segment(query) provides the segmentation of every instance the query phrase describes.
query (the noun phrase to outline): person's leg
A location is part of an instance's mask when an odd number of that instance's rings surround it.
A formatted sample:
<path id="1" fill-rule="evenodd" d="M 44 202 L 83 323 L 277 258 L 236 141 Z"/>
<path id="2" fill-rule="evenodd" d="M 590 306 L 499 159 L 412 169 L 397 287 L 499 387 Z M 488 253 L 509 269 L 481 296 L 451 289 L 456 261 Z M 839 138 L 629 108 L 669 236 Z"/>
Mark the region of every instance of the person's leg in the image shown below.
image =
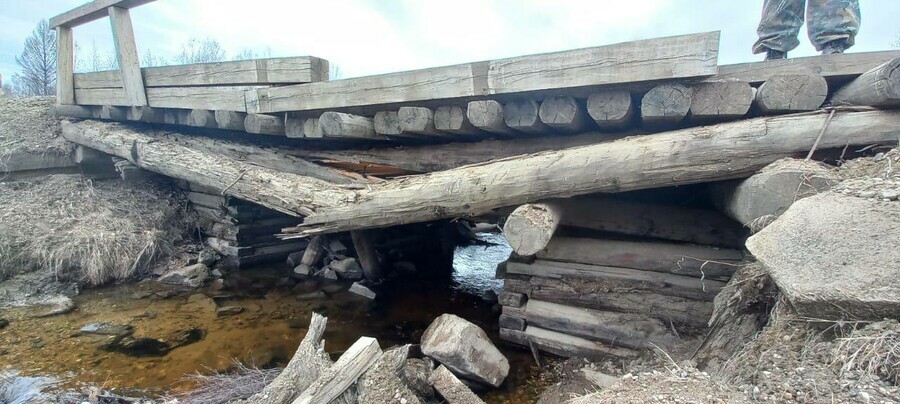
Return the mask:
<path id="1" fill-rule="evenodd" d="M 753 46 L 753 54 L 771 51 L 779 52 L 784 55 L 798 46 L 799 42 L 797 36 L 803 23 L 805 0 L 764 0 L 762 15 L 757 31 L 759 39 Z"/>
<path id="2" fill-rule="evenodd" d="M 809 0 L 807 12 L 807 20 L 808 32 L 810 40 L 817 50 L 827 53 L 840 53 L 854 44 L 856 35 L 859 29 L 860 21 L 860 12 L 858 0 Z"/>

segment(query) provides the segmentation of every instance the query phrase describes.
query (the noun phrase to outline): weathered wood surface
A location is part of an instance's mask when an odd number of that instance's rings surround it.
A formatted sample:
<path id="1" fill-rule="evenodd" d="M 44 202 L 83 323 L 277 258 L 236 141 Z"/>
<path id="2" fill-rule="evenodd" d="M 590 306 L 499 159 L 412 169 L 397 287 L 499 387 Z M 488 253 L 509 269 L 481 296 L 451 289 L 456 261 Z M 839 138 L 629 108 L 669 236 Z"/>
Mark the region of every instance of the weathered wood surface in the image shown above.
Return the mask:
<path id="1" fill-rule="evenodd" d="M 794 75 L 778 75 L 774 76 L 762 84 L 758 90 L 756 101 L 760 111 L 766 114 L 799 112 L 816 110 L 823 104 L 828 94 L 828 85 L 822 76 L 810 74 L 796 74 Z"/>
<path id="2" fill-rule="evenodd" d="M 401 134 L 423 135 L 430 136 L 443 136 L 444 134 L 436 129 L 434 123 L 434 113 L 430 108 L 420 107 L 401 107 L 397 113 L 397 118 Z"/>
<path id="3" fill-rule="evenodd" d="M 641 285 L 635 282 L 567 277 L 557 279 L 535 276 L 523 279 L 504 279 L 504 290 L 527 294 L 529 298 L 577 307 L 637 314 L 654 317 L 679 326 L 686 326 L 704 329 L 712 314 L 713 306 L 711 302 L 658 293 L 659 285 L 648 283 Z M 510 317 L 519 318 L 521 313 L 504 314 Z"/>
<path id="4" fill-rule="evenodd" d="M 504 328 L 518 331 L 522 331 L 525 329 L 526 323 L 523 318 L 515 317 L 503 314 L 500 314 L 498 322 L 500 328 Z"/>
<path id="5" fill-rule="evenodd" d="M 301 264 L 311 267 L 317 265 L 325 255 L 325 250 L 323 244 L 325 240 L 323 236 L 314 236 L 310 238 L 309 243 L 301 259 Z"/>
<path id="6" fill-rule="evenodd" d="M 562 237 L 556 236 L 535 256 L 539 259 L 635 269 L 704 278 L 728 280 L 745 257 L 740 250 L 726 249 L 696 245 L 649 241 L 635 241 L 607 240 L 590 238 Z"/>
<path id="7" fill-rule="evenodd" d="M 539 104 L 533 100 L 516 100 L 504 104 L 504 118 L 505 122 L 508 127 L 517 131 L 529 134 L 539 134 L 547 131 L 547 128 L 541 120 L 539 116 Z"/>
<path id="8" fill-rule="evenodd" d="M 154 0 L 94 0 L 76 8 L 51 18 L 49 22 L 50 29 L 62 26 L 71 28 L 80 25 L 99 19 L 108 17 L 108 7 L 132 8 L 152 2 Z"/>
<path id="9" fill-rule="evenodd" d="M 563 215 L 561 206 L 553 202 L 544 202 L 542 203 L 526 204 L 518 207 L 508 216 L 503 228 L 503 232 L 513 250 L 518 254 L 524 256 L 533 255 L 547 246 L 560 223 Z"/>
<path id="10" fill-rule="evenodd" d="M 510 134 L 514 132 L 505 124 L 504 107 L 499 101 L 492 100 L 469 101 L 467 108 L 466 113 L 469 120 L 477 129 L 496 134 Z"/>
<path id="11" fill-rule="evenodd" d="M 373 121 L 375 130 L 379 135 L 390 136 L 398 136 L 402 134 L 398 117 L 397 111 L 379 111 L 374 116 Z"/>
<path id="12" fill-rule="evenodd" d="M 483 404 L 485 403 L 449 370 L 445 366 L 441 365 L 433 371 L 429 377 L 429 381 L 447 404 Z"/>
<path id="13" fill-rule="evenodd" d="M 217 110 L 214 112 L 217 128 L 238 131 L 244 131 L 245 127 L 244 123 L 247 113 L 224 110 Z"/>
<path id="14" fill-rule="evenodd" d="M 303 127 L 303 131 L 304 137 L 309 138 L 322 138 L 323 134 L 319 126 L 319 118 L 308 118 L 304 120 Z"/>
<path id="15" fill-rule="evenodd" d="M 129 9 L 112 6 L 108 10 L 115 46 L 117 59 L 120 71 L 122 84 L 128 104 L 128 106 L 148 106 L 148 100 L 141 71 L 139 59 Z"/>
<path id="16" fill-rule="evenodd" d="M 653 128 L 669 128 L 677 126 L 685 117 L 689 111 L 691 105 L 692 95 L 692 88 L 679 84 L 662 84 L 655 87 L 645 94 L 641 101 L 641 117 L 644 125 Z"/>
<path id="17" fill-rule="evenodd" d="M 164 119 L 165 111 L 161 109 L 144 106 L 134 106 L 129 108 L 127 118 L 129 120 L 151 123 L 163 123 Z"/>
<path id="18" fill-rule="evenodd" d="M 115 106 L 103 105 L 100 110 L 100 119 L 109 120 L 123 121 L 127 119 L 127 114 L 128 108 L 119 106 Z"/>
<path id="19" fill-rule="evenodd" d="M 529 343 L 533 343 L 541 350 L 563 357 L 579 357 L 594 360 L 607 360 L 611 358 L 636 358 L 639 352 L 626 348 L 611 346 L 599 341 L 595 341 L 533 326 L 528 325 L 524 332 L 500 328 L 500 337 L 504 340 L 528 347 Z"/>
<path id="20" fill-rule="evenodd" d="M 373 119 L 368 117 L 330 111 L 322 114 L 319 118 L 317 126 L 320 133 L 326 138 L 347 138 L 370 139 L 383 139 L 375 131 Z"/>
<path id="21" fill-rule="evenodd" d="M 568 306 L 560 304 L 530 299 L 525 308 L 525 319 L 527 324 L 593 340 L 601 341 L 614 346 L 622 346 L 634 349 L 648 349 L 652 343 L 662 347 L 671 345 L 675 337 L 669 334 L 666 325 L 660 320 L 636 314 L 611 312 Z"/>
<path id="22" fill-rule="evenodd" d="M 693 86 L 690 108 L 690 118 L 702 122 L 714 122 L 741 118 L 748 113 L 754 100 L 754 90 L 746 81 L 707 81 Z"/>
<path id="23" fill-rule="evenodd" d="M 761 84 L 776 75 L 789 74 L 816 74 L 824 77 L 829 80 L 839 80 L 848 79 L 860 75 L 885 62 L 900 57 L 900 50 L 891 50 L 887 51 L 823 55 L 745 63 L 719 66 L 717 75 L 710 80 L 725 80 L 732 79 L 746 81 L 752 84 Z"/>
<path id="24" fill-rule="evenodd" d="M 329 403 L 341 396 L 364 372 L 378 360 L 382 352 L 376 339 L 368 337 L 362 337 L 343 353 L 339 359 L 329 368 L 323 372 L 315 382 L 306 389 L 294 400 L 291 404 L 308 404 Z"/>
<path id="25" fill-rule="evenodd" d="M 503 291 L 498 296 L 498 303 L 504 306 L 514 307 L 518 308 L 523 306 L 528 298 L 524 294 L 515 292 Z"/>
<path id="26" fill-rule="evenodd" d="M 68 153 L 32 152 L 18 151 L 20 152 L 6 153 L 0 156 L 0 172 L 5 173 L 20 171 L 40 170 L 67 167 L 74 167 L 76 164 L 73 153 Z"/>
<path id="27" fill-rule="evenodd" d="M 506 271 L 510 274 L 553 278 L 558 279 L 572 277 L 602 280 L 626 281 L 639 287 L 643 284 L 657 285 L 657 293 L 699 300 L 711 301 L 725 283 L 721 281 L 655 272 L 615 267 L 542 260 L 537 260 L 530 264 L 515 262 L 508 262 Z"/>
<path id="28" fill-rule="evenodd" d="M 150 87 L 145 89 L 149 106 L 160 108 L 202 109 L 215 110 L 224 110 L 245 112 L 245 105 L 242 92 L 251 87 L 234 87 L 222 86 L 218 87 Z M 78 105 L 108 105 L 131 106 L 124 90 L 119 88 L 81 89 L 75 88 L 75 95 Z"/>
<path id="29" fill-rule="evenodd" d="M 466 108 L 455 106 L 442 106 L 434 109 L 434 126 L 438 131 L 452 134 L 463 135 L 473 135 L 482 133 L 468 120 Z"/>
<path id="30" fill-rule="evenodd" d="M 835 105 L 864 105 L 882 107 L 900 106 L 900 56 L 864 73 L 846 85 L 838 89 L 831 98 L 831 103 Z"/>
<path id="31" fill-rule="evenodd" d="M 68 105 L 75 104 L 74 79 L 74 42 L 72 28 L 61 26 L 56 28 L 57 40 L 56 68 L 57 78 L 56 88 L 57 98 L 57 104 L 64 105 Z"/>
<path id="32" fill-rule="evenodd" d="M 366 279 L 374 281 L 380 281 L 384 275 L 378 255 L 375 246 L 373 239 L 373 230 L 359 230 L 350 232 L 352 241 L 365 277 Z"/>
<path id="33" fill-rule="evenodd" d="M 716 74 L 719 32 L 697 34 L 630 42 L 554 53 L 524 56 L 506 59 L 326 82 L 267 88 L 247 92 L 247 112 L 266 113 L 288 111 L 322 111 L 342 108 L 397 104 L 433 100 L 466 100 L 473 97 L 647 81 L 708 76 Z"/>
<path id="34" fill-rule="evenodd" d="M 285 136 L 284 117 L 280 116 L 261 114 L 247 114 L 244 120 L 244 127 L 246 132 L 256 134 L 260 134 L 278 136 Z"/>
<path id="35" fill-rule="evenodd" d="M 266 85 L 306 83 L 327 80 L 327 61 L 313 57 L 293 57 L 287 58 L 262 59 L 181 65 L 142 68 L 142 71 L 146 87 L 223 86 Z M 117 71 L 102 71 L 98 72 L 74 74 L 74 87 L 80 89 L 122 88 L 121 74 Z"/>
<path id="36" fill-rule="evenodd" d="M 589 96 L 586 103 L 586 107 L 589 114 L 601 130 L 616 130 L 626 128 L 632 124 L 634 114 L 634 110 L 631 93 L 625 90 L 607 90 L 593 93 Z"/>
<path id="37" fill-rule="evenodd" d="M 193 109 L 190 113 L 190 118 L 189 120 L 190 126 L 199 127 L 216 128 L 217 126 L 215 112 L 210 110 L 198 109 Z"/>
<path id="38" fill-rule="evenodd" d="M 89 119 L 93 117 L 92 107 L 83 106 L 75 105 L 63 105 L 57 104 L 53 106 L 54 114 L 58 117 L 69 117 Z"/>
<path id="39" fill-rule="evenodd" d="M 585 131 L 588 127 L 589 118 L 581 101 L 569 96 L 554 96 L 545 99 L 540 103 L 539 115 L 542 122 L 550 128 L 564 132 L 570 133 L 581 132 Z"/>

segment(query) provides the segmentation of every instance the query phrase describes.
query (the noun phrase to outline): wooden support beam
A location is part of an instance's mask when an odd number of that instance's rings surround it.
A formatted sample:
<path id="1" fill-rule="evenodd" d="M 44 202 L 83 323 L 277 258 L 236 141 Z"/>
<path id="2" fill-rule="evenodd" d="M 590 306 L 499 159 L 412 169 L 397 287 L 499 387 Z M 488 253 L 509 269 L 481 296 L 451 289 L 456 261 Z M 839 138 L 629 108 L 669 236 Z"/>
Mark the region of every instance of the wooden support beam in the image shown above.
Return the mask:
<path id="1" fill-rule="evenodd" d="M 351 345 L 331 367 L 324 371 L 320 377 L 294 400 L 291 404 L 306 404 L 329 403 L 339 397 L 371 366 L 378 360 L 382 352 L 376 339 L 368 337 L 362 337 Z"/>
<path id="2" fill-rule="evenodd" d="M 434 113 L 430 108 L 418 107 L 401 107 L 397 113 L 397 117 L 401 134 L 423 135 L 430 136 L 443 136 L 444 134 L 440 132 L 435 128 L 434 119 Z"/>
<path id="3" fill-rule="evenodd" d="M 356 250 L 359 261 L 366 279 L 374 281 L 380 281 L 384 276 L 376 249 L 373 240 L 372 230 L 360 230 L 350 232 L 355 251 Z"/>
<path id="4" fill-rule="evenodd" d="M 285 133 L 286 137 L 291 138 L 302 138 L 306 137 L 303 131 L 304 127 L 305 119 L 301 118 L 295 118 L 288 116 L 285 119 Z"/>
<path id="5" fill-rule="evenodd" d="M 305 137 L 310 138 L 323 138 L 323 133 L 319 125 L 320 118 L 307 118 L 304 122 L 303 132 Z"/>
<path id="6" fill-rule="evenodd" d="M 594 360 L 608 360 L 612 358 L 636 358 L 640 353 L 631 349 L 614 346 L 598 341 L 591 340 L 529 325 L 524 332 L 507 329 L 500 329 L 500 337 L 504 340 L 528 347 L 533 344 L 543 351 L 562 357 L 576 357 Z"/>
<path id="7" fill-rule="evenodd" d="M 608 90 L 592 93 L 587 100 L 587 111 L 597 124 L 600 130 L 619 130 L 627 128 L 632 125 L 634 118 L 634 107 L 631 100 L 631 93 L 625 90 Z"/>
<path id="8" fill-rule="evenodd" d="M 242 112 L 223 110 L 217 110 L 214 112 L 217 128 L 238 131 L 245 131 L 245 127 L 244 122 L 246 118 L 247 114 Z"/>
<path id="9" fill-rule="evenodd" d="M 854 78 L 889 60 L 900 57 L 900 50 L 890 50 L 888 51 L 820 55 L 805 57 L 763 61 L 719 66 L 717 75 L 710 80 L 733 80 L 746 81 L 754 85 L 762 83 L 777 75 L 792 74 L 818 74 L 831 81 L 839 81 Z"/>
<path id="10" fill-rule="evenodd" d="M 247 87 L 222 87 L 168 87 L 146 88 L 147 97 L 149 106 L 159 108 L 225 110 L 245 112 L 243 93 Z M 75 96 L 79 105 L 107 105 L 132 106 L 123 88 L 81 89 L 75 88 Z"/>
<path id="11" fill-rule="evenodd" d="M 344 138 L 367 139 L 384 139 L 375 132 L 373 119 L 368 117 L 336 112 L 325 112 L 319 118 L 317 126 L 319 130 L 325 138 Z"/>
<path id="12" fill-rule="evenodd" d="M 552 129 L 569 133 L 584 132 L 588 127 L 589 123 L 589 119 L 584 107 L 580 101 L 570 96 L 554 96 L 545 99 L 540 103 L 539 115 L 542 122 Z"/>
<path id="13" fill-rule="evenodd" d="M 900 105 L 900 56 L 868 71 L 836 91 L 831 100 L 833 105 L 866 105 L 880 107 L 891 107 Z"/>
<path id="14" fill-rule="evenodd" d="M 108 120 L 123 121 L 127 120 L 127 112 L 128 108 L 124 107 L 104 105 L 100 110 L 100 119 Z"/>
<path id="15" fill-rule="evenodd" d="M 135 42 L 134 32 L 128 8 L 111 6 L 108 10 L 115 44 L 116 54 L 127 101 L 129 106 L 144 106 L 148 105 L 137 49 Z"/>
<path id="16" fill-rule="evenodd" d="M 442 132 L 460 135 L 473 135 L 482 133 L 467 119 L 467 109 L 457 106 L 442 106 L 435 109 L 434 114 L 434 124 L 436 129 Z"/>
<path id="17" fill-rule="evenodd" d="M 57 117 L 67 117 L 82 118 L 89 119 L 93 117 L 92 107 L 81 106 L 77 105 L 54 105 L 54 112 Z"/>
<path id="18" fill-rule="evenodd" d="M 215 112 L 213 111 L 202 109 L 194 109 L 190 111 L 189 126 L 199 127 L 217 128 Z"/>
<path id="19" fill-rule="evenodd" d="M 256 134 L 260 134 L 278 136 L 284 136 L 284 118 L 280 116 L 261 114 L 247 114 L 244 120 L 244 127 L 246 132 Z"/>
<path id="20" fill-rule="evenodd" d="M 520 100 L 518 101 L 512 101 L 504 104 L 504 118 L 506 125 L 510 128 L 524 133 L 533 134 L 539 134 L 547 131 L 547 127 L 541 121 L 539 115 L 539 104 L 533 100 Z"/>
<path id="21" fill-rule="evenodd" d="M 72 29 L 68 27 L 56 27 L 57 39 L 57 103 L 61 105 L 68 105 L 75 104 L 74 75 L 74 42 Z"/>
<path id="22" fill-rule="evenodd" d="M 680 84 L 663 84 L 655 87 L 645 94 L 641 102 L 641 117 L 645 127 L 657 129 L 665 129 L 677 127 L 685 117 L 689 111 L 691 105 L 692 95 L 692 91 L 690 88 Z"/>
<path id="23" fill-rule="evenodd" d="M 152 2 L 154 0 L 95 0 L 59 15 L 52 17 L 49 22 L 50 28 L 65 27 L 71 28 L 80 25 L 96 20 L 107 17 L 109 7 L 132 8 Z"/>
<path id="24" fill-rule="evenodd" d="M 795 74 L 793 75 L 777 75 L 770 78 L 759 87 L 756 99 L 759 110 L 765 114 L 774 114 L 810 111 L 818 109 L 824 102 L 828 94 L 828 85 L 822 76 L 811 74 Z"/>
<path id="25" fill-rule="evenodd" d="M 518 254 L 524 256 L 534 255 L 549 243 L 561 221 L 563 212 L 559 204 L 551 202 L 528 204 L 517 207 L 508 217 L 503 228 L 503 232 L 514 251 Z"/>
<path id="26" fill-rule="evenodd" d="M 491 100 L 482 100 L 478 101 L 473 101 L 469 102 L 466 112 L 468 119 L 476 128 L 487 132 L 499 134 L 511 134 L 515 132 L 507 126 L 504 117 L 504 108 L 502 104 L 497 101 Z"/>
<path id="27" fill-rule="evenodd" d="M 397 111 L 380 111 L 375 114 L 373 122 L 376 133 L 385 136 L 398 136 L 402 134 L 399 123 Z"/>
<path id="28" fill-rule="evenodd" d="M 746 81 L 706 81 L 693 86 L 690 108 L 690 119 L 705 123 L 737 119 L 746 115 L 749 111 L 755 96 L 753 88 Z"/>
<path id="29" fill-rule="evenodd" d="M 662 347 L 669 347 L 674 341 L 675 337 L 668 332 L 668 327 L 660 320 L 636 314 L 594 310 L 535 300 L 529 300 L 525 308 L 525 321 L 531 325 L 593 340 L 600 341 L 616 346 L 622 346 L 634 349 L 648 349 L 655 345 Z"/>

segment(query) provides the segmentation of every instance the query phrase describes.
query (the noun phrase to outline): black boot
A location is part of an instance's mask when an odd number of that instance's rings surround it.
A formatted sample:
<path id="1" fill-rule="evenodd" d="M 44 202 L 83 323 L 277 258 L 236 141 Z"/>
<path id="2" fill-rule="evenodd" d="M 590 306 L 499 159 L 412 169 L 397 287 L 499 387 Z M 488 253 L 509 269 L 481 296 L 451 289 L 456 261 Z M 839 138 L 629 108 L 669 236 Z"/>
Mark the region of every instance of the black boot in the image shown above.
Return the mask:
<path id="1" fill-rule="evenodd" d="M 772 49 L 768 49 L 766 53 L 766 57 L 765 60 L 771 60 L 786 59 L 787 57 L 787 53 L 785 52 Z"/>
<path id="2" fill-rule="evenodd" d="M 843 53 L 848 48 L 846 40 L 840 39 L 842 40 L 837 40 L 829 42 L 825 44 L 822 50 L 822 55 L 835 54 L 839 54 Z"/>

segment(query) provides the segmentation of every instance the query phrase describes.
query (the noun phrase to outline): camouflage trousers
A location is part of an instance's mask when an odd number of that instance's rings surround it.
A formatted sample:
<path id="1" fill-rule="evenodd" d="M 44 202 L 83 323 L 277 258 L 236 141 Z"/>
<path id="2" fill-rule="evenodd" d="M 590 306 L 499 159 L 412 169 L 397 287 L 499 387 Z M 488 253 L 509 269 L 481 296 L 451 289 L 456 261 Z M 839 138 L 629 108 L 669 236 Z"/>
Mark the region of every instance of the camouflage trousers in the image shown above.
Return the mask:
<path id="1" fill-rule="evenodd" d="M 792 50 L 799 45 L 798 34 L 803 23 L 804 9 L 806 7 L 806 19 L 809 37 L 816 50 L 821 51 L 827 43 L 836 40 L 845 40 L 848 47 L 853 45 L 860 23 L 859 0 L 764 0 L 762 16 L 757 31 L 759 38 L 753 47 L 753 53 L 762 53 L 769 49 L 785 52 Z"/>

